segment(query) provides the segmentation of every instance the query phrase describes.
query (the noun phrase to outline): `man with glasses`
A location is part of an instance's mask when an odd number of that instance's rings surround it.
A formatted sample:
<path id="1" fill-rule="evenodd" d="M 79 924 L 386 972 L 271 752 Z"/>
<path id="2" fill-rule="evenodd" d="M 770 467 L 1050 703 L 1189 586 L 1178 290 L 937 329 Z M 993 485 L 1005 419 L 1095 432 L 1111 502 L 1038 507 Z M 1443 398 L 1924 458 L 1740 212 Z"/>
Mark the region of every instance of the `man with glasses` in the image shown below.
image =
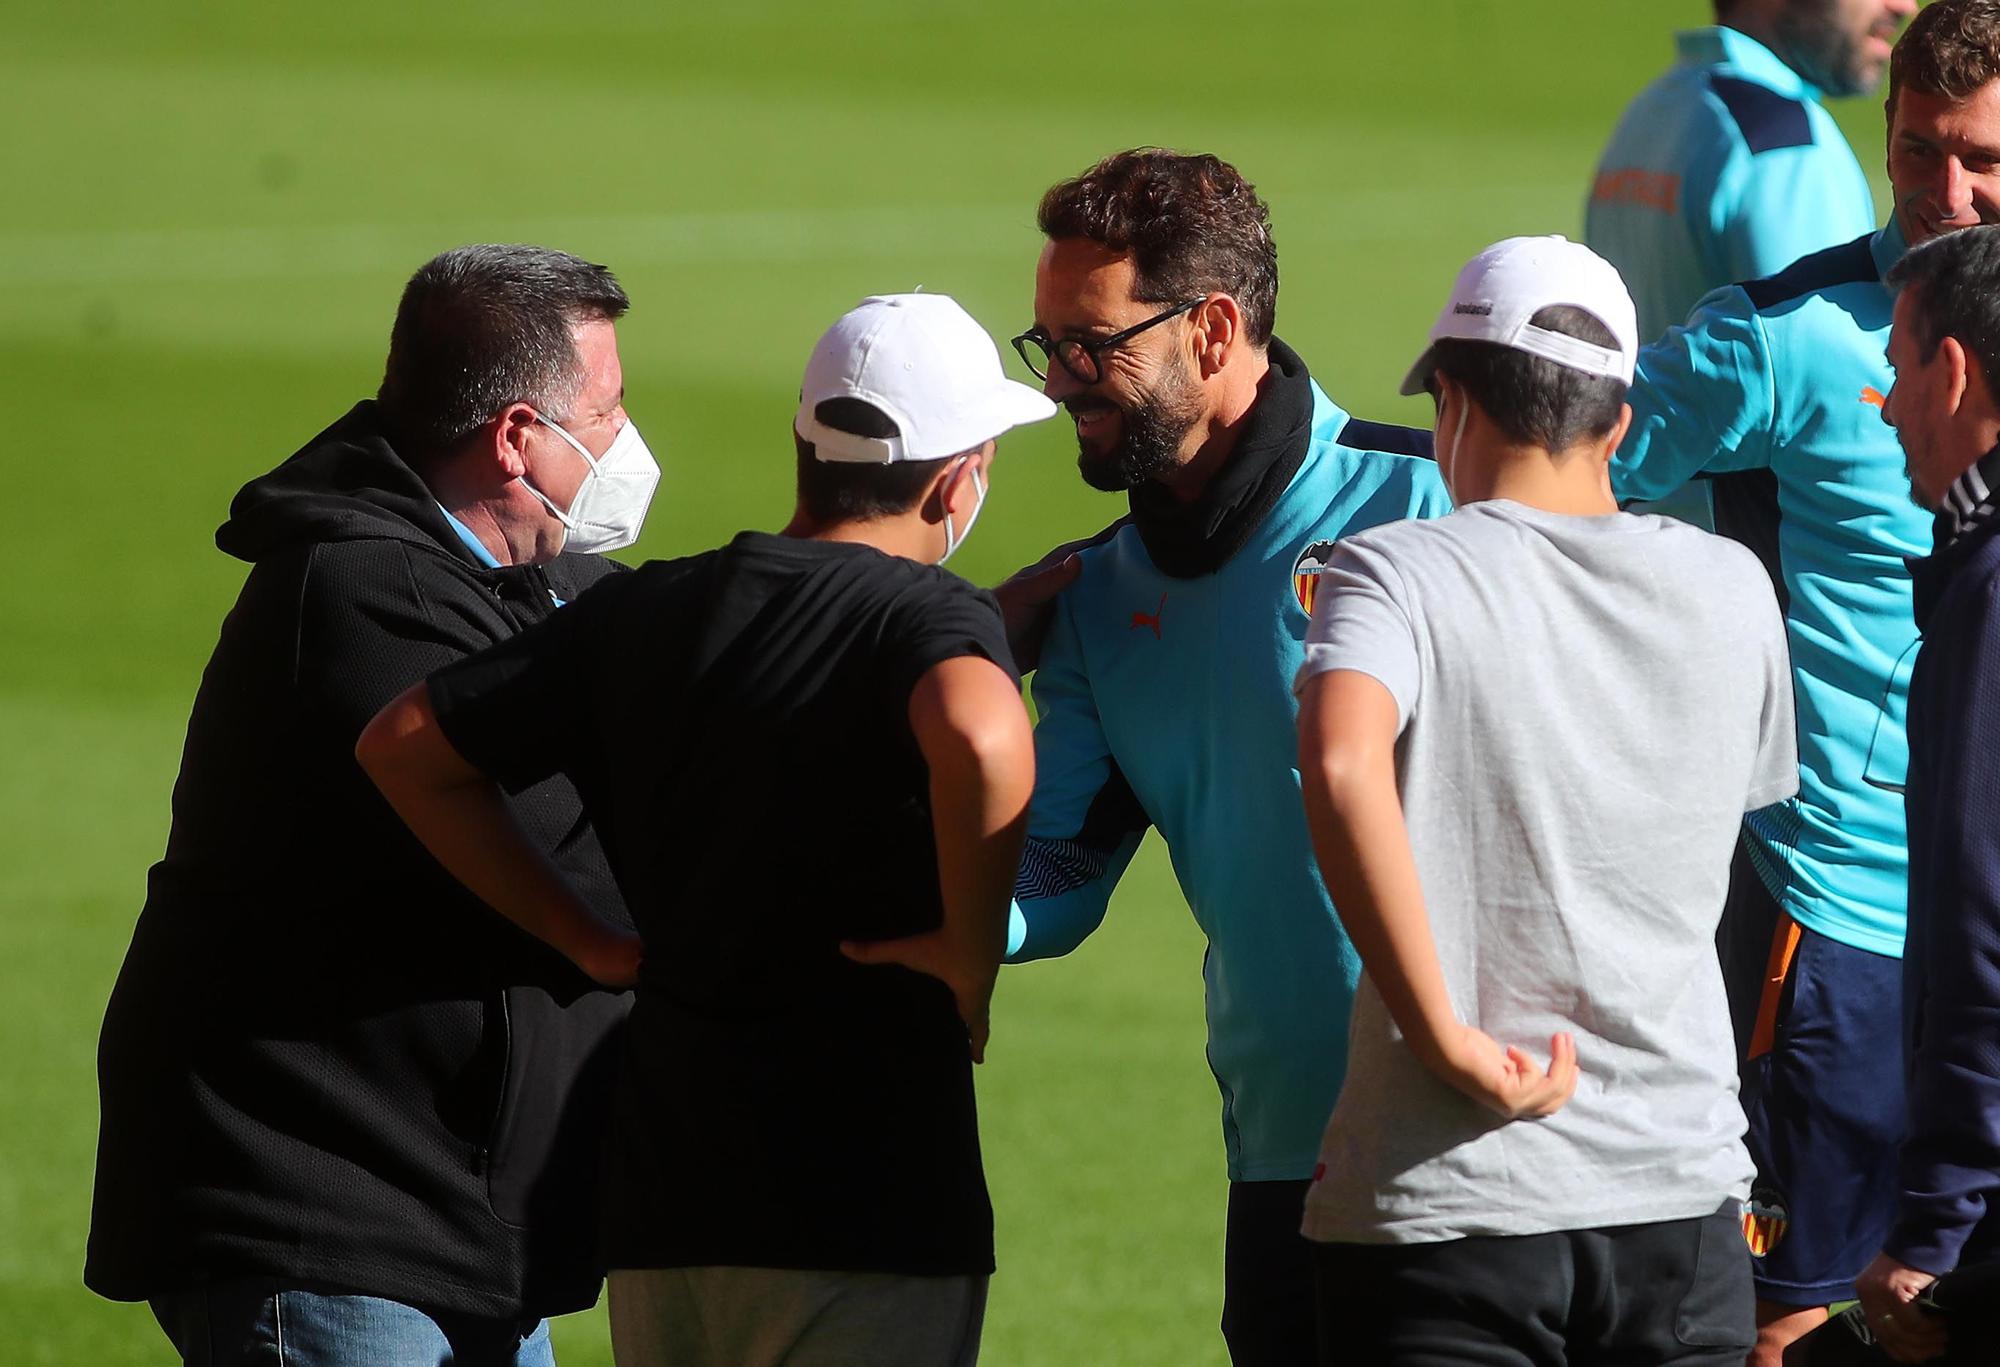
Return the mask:
<path id="1" fill-rule="evenodd" d="M 1066 954 L 1094 930 L 1147 827 L 1158 827 L 1210 950 L 1204 965 L 1210 1060 L 1221 1091 L 1230 1187 L 1223 1329 L 1237 1365 L 1311 1361 L 1314 1339 L 1311 1256 L 1298 1228 L 1322 1129 L 1342 1081 L 1347 1013 L 1359 966 L 1316 871 L 1300 802 L 1291 681 L 1301 662 L 1315 579 L 1334 541 L 1351 531 L 1450 508 L 1424 433 L 1353 420 L 1314 382 L 1300 357 L 1272 334 L 1278 269 L 1266 208 L 1239 172 L 1219 159 L 1150 149 L 1119 153 L 1044 195 L 1038 221 L 1048 240 L 1036 271 L 1035 324 L 1014 345 L 1076 425 L 1081 475 L 1096 489 L 1126 492 L 1131 513 L 1078 553 L 1079 573 L 1055 600 L 1035 677 L 1037 781 L 1009 946 L 1014 961 Z"/>

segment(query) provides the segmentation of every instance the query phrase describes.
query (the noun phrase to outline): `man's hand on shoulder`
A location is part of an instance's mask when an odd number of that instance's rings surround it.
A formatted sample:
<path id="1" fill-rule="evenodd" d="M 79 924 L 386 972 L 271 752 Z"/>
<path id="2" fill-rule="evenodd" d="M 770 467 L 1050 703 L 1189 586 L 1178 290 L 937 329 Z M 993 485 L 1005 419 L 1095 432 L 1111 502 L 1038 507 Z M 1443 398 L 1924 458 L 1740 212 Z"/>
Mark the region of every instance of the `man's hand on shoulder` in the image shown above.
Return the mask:
<path id="1" fill-rule="evenodd" d="M 1000 606 L 1010 651 L 1017 669 L 1024 675 L 1038 666 L 1040 648 L 1047 631 L 1055 597 L 1079 578 L 1082 567 L 1079 551 L 1096 538 L 1063 544 L 991 589 Z"/>

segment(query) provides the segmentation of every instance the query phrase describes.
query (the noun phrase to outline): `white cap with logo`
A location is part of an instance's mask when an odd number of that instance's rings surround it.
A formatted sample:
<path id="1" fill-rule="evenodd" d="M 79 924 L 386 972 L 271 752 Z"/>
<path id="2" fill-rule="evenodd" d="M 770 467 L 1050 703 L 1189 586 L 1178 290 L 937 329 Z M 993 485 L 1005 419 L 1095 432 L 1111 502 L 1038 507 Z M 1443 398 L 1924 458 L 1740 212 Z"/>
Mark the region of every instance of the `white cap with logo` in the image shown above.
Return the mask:
<path id="1" fill-rule="evenodd" d="M 881 464 L 941 459 L 973 449 L 1013 427 L 1054 417 L 1057 407 L 1038 390 L 1006 378 L 997 346 L 975 320 L 948 295 L 911 293 L 870 297 L 843 316 L 821 337 L 806 366 L 794 429 L 822 461 Z M 818 404 L 839 397 L 869 402 L 897 425 L 899 436 L 889 438 L 864 437 L 830 428 L 814 417 Z"/>
<path id="2" fill-rule="evenodd" d="M 1633 379 L 1638 342 L 1635 306 L 1616 268 L 1585 246 L 1557 236 L 1507 238 L 1480 253 L 1460 271 L 1446 307 L 1428 335 L 1431 342 L 1448 339 L 1487 342 L 1510 347 L 1592 375 L 1615 378 L 1629 385 Z M 1598 346 L 1575 337 L 1535 326 L 1531 320 L 1541 309 L 1561 305 L 1577 307 L 1601 321 L 1617 340 L 1616 349 Z M 1425 392 L 1435 366 L 1434 348 L 1426 347 L 1399 390 L 1404 396 Z"/>

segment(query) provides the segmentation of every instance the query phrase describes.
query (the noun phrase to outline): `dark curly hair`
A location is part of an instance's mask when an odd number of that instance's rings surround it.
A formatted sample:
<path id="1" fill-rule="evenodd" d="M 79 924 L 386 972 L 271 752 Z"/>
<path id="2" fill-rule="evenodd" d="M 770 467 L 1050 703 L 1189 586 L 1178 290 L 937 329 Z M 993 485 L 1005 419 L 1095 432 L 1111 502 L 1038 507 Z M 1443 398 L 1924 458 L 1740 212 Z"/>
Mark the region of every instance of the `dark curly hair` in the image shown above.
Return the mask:
<path id="1" fill-rule="evenodd" d="M 1893 127 L 1899 91 L 1906 86 L 1925 94 L 1961 101 L 2000 75 L 2000 0 L 1935 0 L 1920 10 L 1891 52 L 1885 114 Z"/>
<path id="2" fill-rule="evenodd" d="M 1272 335 L 1278 279 L 1276 250 L 1265 205 L 1237 169 L 1211 154 L 1188 155 L 1154 147 L 1117 152 L 1076 177 L 1051 186 L 1039 203 L 1038 224 L 1049 239 L 1081 238 L 1133 254 L 1136 271 L 1135 297 L 1144 302 L 1179 303 L 1210 291 L 1231 294 L 1243 311 L 1247 337 L 1254 346 L 1265 347 Z"/>

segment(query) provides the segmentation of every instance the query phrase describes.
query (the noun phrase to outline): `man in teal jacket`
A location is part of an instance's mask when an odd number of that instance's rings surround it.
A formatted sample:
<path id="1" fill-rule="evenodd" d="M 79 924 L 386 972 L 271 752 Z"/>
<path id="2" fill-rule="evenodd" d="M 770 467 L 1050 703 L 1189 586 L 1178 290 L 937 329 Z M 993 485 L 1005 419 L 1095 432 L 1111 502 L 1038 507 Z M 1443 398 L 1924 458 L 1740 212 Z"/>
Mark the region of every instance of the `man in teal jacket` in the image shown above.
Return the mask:
<path id="1" fill-rule="evenodd" d="M 1908 756 L 1903 714 L 1917 640 L 1906 561 L 1930 550 L 1930 519 L 1912 503 L 1899 445 L 1879 414 L 1892 378 L 1885 351 L 1894 298 L 1882 279 L 1907 248 L 1952 229 L 2000 219 L 2000 0 L 1938 0 L 1915 20 L 1892 57 L 1888 167 L 1897 208 L 1881 230 L 1804 258 L 1774 277 L 1710 293 L 1683 326 L 1642 352 L 1630 397 L 1634 419 L 1611 473 L 1621 499 L 1656 498 L 1697 474 L 1710 475 L 1725 529 L 1757 549 L 1778 584 L 1787 615 L 1799 727 L 1800 795 L 1751 816 L 1725 927 L 1725 965 L 1745 1049 L 1744 1098 L 1759 1177 L 1745 1225 L 1758 1266 L 1761 1365 L 1843 1298 L 1887 1231 L 1902 1110 L 1898 1029 L 1908 867 L 1902 789 Z"/>
<path id="2" fill-rule="evenodd" d="M 1861 95 L 1878 85 L 1897 26 L 1917 9 L 1915 0 L 1716 0 L 1716 25 L 1677 34 L 1677 62 L 1627 106 L 1599 162 L 1586 207 L 1586 242 L 1621 270 L 1637 307 L 1641 339 L 1651 341 L 1682 320 L 1701 297 L 1721 285 L 1769 276 L 1811 252 L 1853 240 L 1878 222 L 1867 178 L 1819 95 Z M 1707 485 L 1699 480 L 1661 500 L 1656 509 L 1712 527 Z"/>
<path id="3" fill-rule="evenodd" d="M 1048 240 L 1036 276 L 1035 325 L 1015 345 L 1076 422 L 1082 476 L 1095 487 L 1129 491 L 1131 513 L 1080 554 L 1081 574 L 1056 602 L 1034 683 L 1038 777 L 1010 950 L 1016 960 L 1068 953 L 1100 923 L 1113 889 L 1149 825 L 1164 835 L 1184 893 L 1211 946 L 1204 967 L 1211 1064 L 1221 1091 L 1230 1185 L 1223 1329 L 1237 1365 L 1310 1361 L 1314 1340 L 1310 1251 L 1298 1229 L 1322 1131 L 1344 1073 L 1346 1026 L 1358 965 L 1314 866 L 1300 799 L 1291 680 L 1302 658 L 1315 577 L 1332 542 L 1350 530 L 1449 510 L 1424 434 L 1351 419 L 1313 380 L 1298 355 L 1271 334 L 1278 274 L 1266 209 L 1235 169 L 1214 158 L 1155 151 L 1123 152 L 1047 192 L 1038 217 Z"/>

